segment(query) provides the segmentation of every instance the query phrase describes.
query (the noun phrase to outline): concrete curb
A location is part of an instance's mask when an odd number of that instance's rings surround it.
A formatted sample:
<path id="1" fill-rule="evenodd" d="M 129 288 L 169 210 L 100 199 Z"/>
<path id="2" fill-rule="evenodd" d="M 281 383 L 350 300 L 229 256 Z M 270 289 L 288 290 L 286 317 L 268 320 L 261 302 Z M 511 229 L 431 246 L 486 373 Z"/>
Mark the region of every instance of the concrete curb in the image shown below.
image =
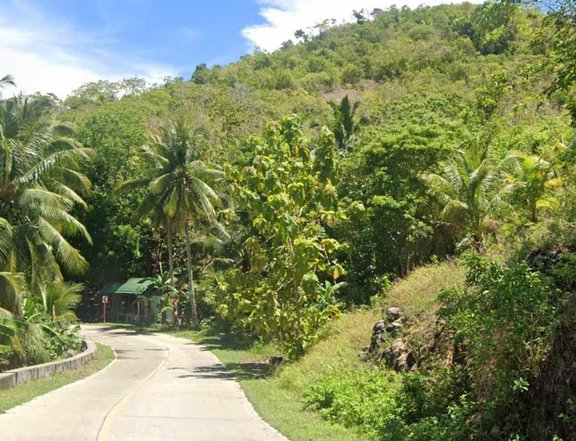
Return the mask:
<path id="1" fill-rule="evenodd" d="M 11 370 L 0 374 L 0 389 L 6 389 L 35 380 L 43 378 L 50 378 L 55 374 L 66 370 L 78 368 L 94 358 L 97 348 L 96 344 L 90 340 L 86 340 L 87 349 L 81 353 L 67 359 Z"/>

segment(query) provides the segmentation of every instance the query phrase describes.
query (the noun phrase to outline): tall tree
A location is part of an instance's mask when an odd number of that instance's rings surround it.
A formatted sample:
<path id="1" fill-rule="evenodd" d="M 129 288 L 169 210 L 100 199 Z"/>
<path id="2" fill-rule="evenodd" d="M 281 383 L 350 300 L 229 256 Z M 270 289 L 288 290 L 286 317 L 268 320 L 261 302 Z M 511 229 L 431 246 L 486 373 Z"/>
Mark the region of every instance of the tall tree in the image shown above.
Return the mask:
<path id="1" fill-rule="evenodd" d="M 270 123 L 263 137 L 252 139 L 250 145 L 253 156 L 245 165 L 231 170 L 231 191 L 238 203 L 238 213 L 248 227 L 243 243 L 244 259 L 225 273 L 224 280 L 219 281 L 217 295 L 221 303 L 218 310 L 222 317 L 251 330 L 261 337 L 276 340 L 291 357 L 302 354 L 307 346 L 318 338 L 320 328 L 339 311 L 334 293 L 340 286 L 335 283 L 345 272 L 336 257 L 342 248 L 340 242 L 328 236 L 329 226 L 344 215 L 338 210 L 337 195 L 332 181 L 335 177 L 335 146 L 333 134 L 325 127 L 319 139 L 312 141 L 304 137 L 300 120 L 296 115 L 283 117 L 280 123 Z"/>
<path id="2" fill-rule="evenodd" d="M 67 126 L 53 126 L 46 116 L 52 103 L 49 98 L 38 96 L 28 97 L 20 96 L 0 102 L 0 185 L 0 216 L 4 230 L 11 232 L 10 236 L 1 241 L 0 254 L 2 267 L 12 272 L 25 272 L 32 292 L 38 293 L 42 284 L 62 279 L 62 268 L 72 273 L 80 273 L 87 268 L 87 263 L 77 250 L 68 242 L 67 237 L 78 235 L 89 241 L 91 236 L 72 213 L 75 206 L 87 207 L 81 195 L 89 190 L 90 182 L 80 171 L 82 161 L 90 158 L 91 150 L 80 146 L 71 136 L 71 128 Z"/>
<path id="3" fill-rule="evenodd" d="M 151 143 L 143 147 L 141 153 L 150 166 L 144 178 L 128 181 L 121 186 L 125 188 L 143 186 L 149 191 L 135 213 L 137 217 L 151 215 L 157 222 L 161 222 L 165 228 L 168 240 L 170 261 L 172 265 L 172 233 L 179 232 L 185 236 L 187 261 L 188 287 L 192 321 L 197 328 L 199 324 L 193 280 L 191 228 L 193 221 L 201 218 L 211 223 L 216 223 L 216 213 L 213 205 L 220 203 L 218 195 L 211 185 L 224 176 L 223 172 L 204 163 L 199 157 L 198 139 L 195 133 L 182 123 L 169 122 L 156 134 L 151 136 Z M 173 266 L 169 270 L 173 275 Z"/>

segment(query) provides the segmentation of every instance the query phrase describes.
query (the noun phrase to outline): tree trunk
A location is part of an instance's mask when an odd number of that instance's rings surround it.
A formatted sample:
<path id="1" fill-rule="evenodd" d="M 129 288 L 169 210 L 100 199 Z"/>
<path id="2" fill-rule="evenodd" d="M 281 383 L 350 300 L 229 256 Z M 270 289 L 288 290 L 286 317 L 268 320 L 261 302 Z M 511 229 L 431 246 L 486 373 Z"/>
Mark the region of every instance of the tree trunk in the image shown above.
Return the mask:
<path id="1" fill-rule="evenodd" d="M 538 222 L 537 205 L 537 201 L 535 201 L 531 208 L 531 220 L 533 223 L 537 223 Z"/>
<path id="2" fill-rule="evenodd" d="M 173 248 L 172 227 L 171 222 L 169 218 L 166 218 L 166 225 L 165 223 L 167 238 L 168 259 L 169 265 L 169 273 L 171 282 L 175 287 L 174 271 L 173 252 Z"/>
<path id="3" fill-rule="evenodd" d="M 185 227 L 186 243 L 187 259 L 188 281 L 188 288 L 189 298 L 191 310 L 191 316 L 194 326 L 197 330 L 199 327 L 199 323 L 196 305 L 193 281 L 192 259 L 191 254 L 190 232 L 189 229 L 190 227 L 188 221 Z"/>
<path id="4" fill-rule="evenodd" d="M 173 249 L 172 224 L 170 218 L 166 217 L 165 221 L 165 225 L 167 240 L 169 271 L 170 279 L 172 286 L 176 287 L 174 272 Z M 172 318 L 173 326 L 178 326 L 178 307 L 177 300 L 171 299 L 170 301 L 173 307 Z"/>

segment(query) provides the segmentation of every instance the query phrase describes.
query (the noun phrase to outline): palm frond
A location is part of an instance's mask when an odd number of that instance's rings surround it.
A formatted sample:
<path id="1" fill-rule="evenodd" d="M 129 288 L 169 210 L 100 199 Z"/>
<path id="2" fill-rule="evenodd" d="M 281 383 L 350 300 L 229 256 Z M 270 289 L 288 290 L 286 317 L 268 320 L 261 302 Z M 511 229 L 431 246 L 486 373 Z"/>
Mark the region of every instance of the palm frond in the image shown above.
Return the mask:
<path id="1" fill-rule="evenodd" d="M 444 207 L 441 213 L 441 219 L 447 222 L 455 224 L 461 223 L 464 218 L 469 214 L 469 206 L 465 202 L 458 200 L 450 200 Z"/>
<path id="2" fill-rule="evenodd" d="M 24 292 L 24 288 L 25 284 L 23 275 L 19 273 L 4 272 L 0 272 L 0 307 L 11 314 L 18 316 L 21 314 L 22 303 Z"/>
<path id="3" fill-rule="evenodd" d="M 75 147 L 54 152 L 44 157 L 28 170 L 27 172 L 17 179 L 17 183 L 29 183 L 38 182 L 48 173 L 58 167 L 64 168 L 69 167 L 76 169 L 80 166 L 78 164 L 80 160 L 88 160 L 93 153 L 93 149 Z M 33 150 L 42 150 L 37 147 Z M 45 141 L 39 141 L 43 143 Z"/>
<path id="4" fill-rule="evenodd" d="M 15 81 L 12 75 L 6 75 L 1 78 L 0 79 L 0 88 L 1 88 L 7 85 L 10 85 L 15 87 L 16 85 Z"/>
<path id="5" fill-rule="evenodd" d="M 157 207 L 158 203 L 157 199 L 154 195 L 148 194 L 136 209 L 130 218 L 135 222 L 139 221 L 148 215 L 152 214 Z"/>
<path id="6" fill-rule="evenodd" d="M 18 201 L 20 205 L 29 209 L 37 210 L 46 216 L 51 217 L 49 213 L 58 212 L 62 210 L 69 210 L 73 207 L 73 203 L 68 198 L 41 187 L 35 186 L 37 187 L 26 188 L 21 194 L 19 201 Z"/>
<path id="7" fill-rule="evenodd" d="M 40 233 L 45 240 L 54 248 L 58 260 L 66 270 L 74 274 L 83 274 L 88 268 L 88 263 L 78 250 L 71 245 L 60 233 L 57 229 L 52 226 L 49 222 L 43 222 L 40 226 Z"/>
<path id="8" fill-rule="evenodd" d="M 15 246 L 13 238 L 14 231 L 12 225 L 4 218 L 0 217 L 0 268 L 5 267 Z"/>
<path id="9" fill-rule="evenodd" d="M 148 186 L 151 192 L 155 194 L 160 195 L 166 191 L 173 183 L 175 177 L 173 173 L 167 173 L 161 175 L 154 179 L 150 181 Z"/>
<path id="10" fill-rule="evenodd" d="M 218 195 L 207 183 L 195 176 L 191 176 L 191 181 L 192 179 L 194 189 L 199 195 L 201 194 L 211 201 L 219 203 L 220 199 Z"/>
<path id="11" fill-rule="evenodd" d="M 85 287 L 81 284 L 58 281 L 48 284 L 43 291 L 43 305 L 46 313 L 53 315 L 53 320 L 60 321 L 60 320 L 71 321 L 77 320 L 76 316 L 73 311 L 74 309 L 81 300 L 81 293 Z"/>
<path id="12" fill-rule="evenodd" d="M 89 193 L 92 187 L 92 184 L 89 178 L 84 174 L 76 170 L 68 168 L 59 168 L 58 173 L 62 178 L 60 182 L 64 183 L 78 191 L 85 193 Z"/>
<path id="13" fill-rule="evenodd" d="M 88 209 L 88 206 L 82 197 L 77 193 L 73 189 L 66 185 L 58 183 L 56 183 L 55 188 L 59 194 L 74 202 L 79 205 L 86 210 Z"/>
<path id="14" fill-rule="evenodd" d="M 48 244 L 41 240 L 40 233 L 36 231 L 35 235 L 30 237 L 26 237 L 28 256 L 28 271 L 29 287 L 32 294 L 41 292 L 41 287 L 48 283 L 58 279 L 62 279 L 62 274 L 60 268 L 52 251 Z"/>
<path id="15" fill-rule="evenodd" d="M 125 181 L 116 186 L 115 190 L 122 191 L 127 191 L 139 189 L 148 186 L 150 182 L 150 178 L 136 178 L 138 179 L 134 179 L 126 181 Z"/>

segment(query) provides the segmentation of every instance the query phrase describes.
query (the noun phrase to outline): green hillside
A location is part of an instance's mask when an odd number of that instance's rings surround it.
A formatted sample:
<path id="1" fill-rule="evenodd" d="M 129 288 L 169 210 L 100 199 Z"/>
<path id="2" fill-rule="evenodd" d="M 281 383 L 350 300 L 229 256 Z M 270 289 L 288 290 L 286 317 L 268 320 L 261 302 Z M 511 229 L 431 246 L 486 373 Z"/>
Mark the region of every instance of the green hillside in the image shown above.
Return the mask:
<path id="1" fill-rule="evenodd" d="M 0 369 L 60 357 L 75 343 L 65 327 L 75 320 L 69 309 L 79 302 L 80 282 L 86 283 L 80 315 L 87 320 L 97 319 L 99 312 L 89 306 L 104 283 L 146 275 L 153 278 L 151 291 L 161 296 L 166 328 L 203 328 L 203 337 L 235 342 L 220 353 L 231 368 L 263 355 L 279 355 L 256 376 L 243 379 L 247 393 L 270 422 L 295 439 L 317 439 L 324 431 L 331 439 L 430 440 L 576 440 L 574 309 L 575 223 L 574 122 L 575 108 L 574 6 L 568 1 L 545 6 L 497 0 L 479 6 L 466 4 L 356 12 L 356 23 L 333 26 L 328 20 L 311 30 L 300 30 L 275 53 L 255 52 L 227 66 L 197 66 L 191 78 L 172 78 L 152 87 L 138 78 L 85 84 L 62 102 L 51 96 L 16 97 L 0 101 Z M 12 77 L 3 77 L 0 87 L 11 87 Z"/>

